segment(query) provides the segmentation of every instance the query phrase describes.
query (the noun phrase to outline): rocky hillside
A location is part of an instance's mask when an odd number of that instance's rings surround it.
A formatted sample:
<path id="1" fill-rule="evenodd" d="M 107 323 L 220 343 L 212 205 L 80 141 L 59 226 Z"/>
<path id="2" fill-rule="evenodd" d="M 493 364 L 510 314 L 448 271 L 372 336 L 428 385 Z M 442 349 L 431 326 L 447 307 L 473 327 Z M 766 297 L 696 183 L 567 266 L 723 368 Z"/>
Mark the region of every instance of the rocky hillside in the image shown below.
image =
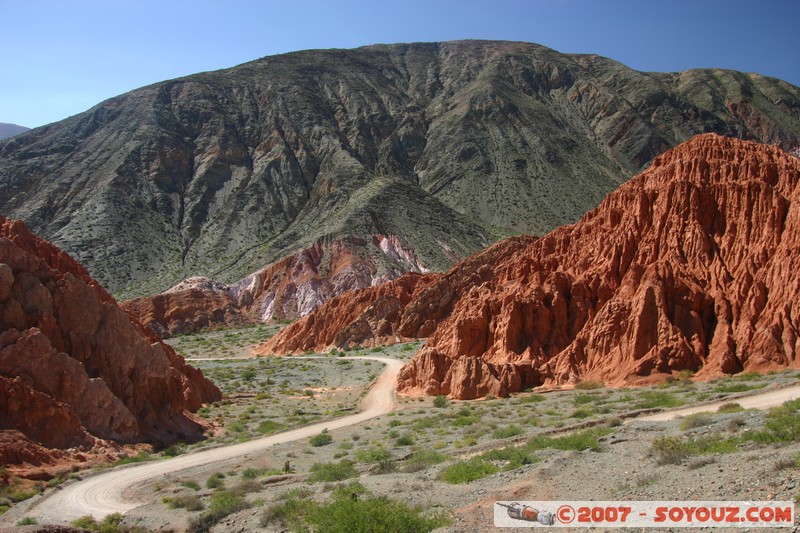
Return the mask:
<path id="1" fill-rule="evenodd" d="M 800 365 L 800 160 L 774 147 L 707 134 L 699 136 L 656 158 L 648 170 L 627 182 L 574 225 L 564 226 L 539 239 L 513 237 L 461 263 L 442 276 L 417 278 L 407 289 L 414 297 L 399 300 L 391 287 L 367 289 L 335 299 L 281 332 L 262 349 L 267 352 L 285 352 L 378 340 L 391 336 L 429 339 L 400 375 L 400 388 L 408 393 L 445 394 L 464 399 L 492 394 L 500 396 L 532 386 L 598 380 L 613 385 L 652 381 L 682 370 L 692 370 L 704 378 L 747 370 L 767 370 Z M 342 325 L 339 309 L 359 309 Z"/>
<path id="2" fill-rule="evenodd" d="M 178 439 L 198 437 L 205 429 L 200 420 L 189 415 L 204 403 L 221 399 L 220 391 L 153 334 L 118 308 L 113 298 L 78 264 L 58 248 L 32 235 L 23 223 L 0 217 L 0 434 L 0 463 L 11 465 L 23 450 L 37 447 L 90 449 L 100 441 L 169 443 Z"/>
<path id="3" fill-rule="evenodd" d="M 795 148 L 800 134 L 800 89 L 779 80 L 724 70 L 701 70 L 669 74 L 637 72 L 611 60 L 593 55 L 567 55 L 529 43 L 463 41 L 310 51 L 268 57 L 230 69 L 163 82 L 108 100 L 84 113 L 0 142 L 0 212 L 26 221 L 32 229 L 68 251 L 115 294 L 127 297 L 158 293 L 189 276 L 202 275 L 230 284 L 290 255 L 317 247 L 330 254 L 342 241 L 349 245 L 359 279 L 382 280 L 408 271 L 441 270 L 503 236 L 523 232 L 539 234 L 577 219 L 661 152 L 698 133 L 712 132 Z M 407 251 L 395 257 L 388 249 Z M 324 274 L 329 255 L 320 262 Z"/>

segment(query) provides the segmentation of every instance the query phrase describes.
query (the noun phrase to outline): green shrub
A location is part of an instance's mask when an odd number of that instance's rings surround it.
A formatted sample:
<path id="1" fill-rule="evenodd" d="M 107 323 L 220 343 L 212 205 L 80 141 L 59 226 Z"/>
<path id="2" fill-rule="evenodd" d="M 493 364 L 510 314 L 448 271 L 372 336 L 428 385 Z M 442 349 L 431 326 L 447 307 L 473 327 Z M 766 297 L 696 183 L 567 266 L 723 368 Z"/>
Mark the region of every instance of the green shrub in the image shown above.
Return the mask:
<path id="1" fill-rule="evenodd" d="M 405 434 L 398 437 L 395 442 L 396 446 L 412 446 L 415 442 L 414 438 L 411 435 Z"/>
<path id="2" fill-rule="evenodd" d="M 339 481 L 359 476 L 351 462 L 347 461 L 342 461 L 337 463 L 315 463 L 310 469 L 311 474 L 308 481 L 312 483 L 319 482 L 328 482 Z"/>
<path id="3" fill-rule="evenodd" d="M 449 401 L 447 397 L 443 395 L 438 395 L 434 398 L 433 402 L 433 406 L 437 408 L 444 408 L 448 406 L 449 405 Z"/>
<path id="4" fill-rule="evenodd" d="M 72 522 L 71 525 L 77 528 L 84 529 L 90 531 L 96 531 L 102 533 L 116 533 L 130 530 L 130 528 L 123 528 L 121 525 L 123 517 L 120 513 L 114 513 L 105 517 L 99 524 L 92 516 L 88 515 L 79 518 Z"/>
<path id="5" fill-rule="evenodd" d="M 203 513 L 199 516 L 189 521 L 187 532 L 192 533 L 204 533 L 210 530 L 211 527 L 219 522 L 227 516 L 234 513 L 248 508 L 251 505 L 239 496 L 227 491 L 219 491 L 211 496 L 209 504 L 209 510 Z"/>
<path id="6" fill-rule="evenodd" d="M 255 479 L 261 475 L 263 471 L 259 469 L 253 468 L 245 468 L 241 473 L 241 477 L 246 480 L 251 480 Z"/>
<path id="7" fill-rule="evenodd" d="M 667 408 L 676 407 L 682 405 L 683 401 L 679 398 L 668 392 L 652 390 L 643 392 L 639 395 L 639 399 L 634 406 L 641 409 L 648 408 Z"/>
<path id="8" fill-rule="evenodd" d="M 778 407 L 771 408 L 765 416 L 764 429 L 760 431 L 748 433 L 745 437 L 748 440 L 764 443 L 770 443 L 791 442 L 800 440 L 800 399 L 786 402 Z"/>
<path id="9" fill-rule="evenodd" d="M 541 394 L 532 394 L 527 396 L 521 397 L 520 402 L 524 404 L 529 403 L 538 403 L 546 400 L 545 396 Z"/>
<path id="10" fill-rule="evenodd" d="M 309 444 L 314 447 L 319 447 L 327 445 L 332 443 L 333 439 L 331 435 L 326 431 L 328 430 L 323 430 L 323 432 L 309 439 Z"/>
<path id="11" fill-rule="evenodd" d="M 114 463 L 113 462 L 113 466 L 117 466 L 127 464 L 142 462 L 147 461 L 151 459 L 151 454 L 145 451 L 141 451 L 135 456 L 131 457 L 127 456 L 123 456 Z"/>
<path id="12" fill-rule="evenodd" d="M 312 530 L 330 533 L 370 533 L 374 532 L 409 533 L 428 532 L 447 525 L 451 522 L 444 514 L 426 516 L 420 507 L 410 507 L 402 502 L 383 497 L 353 498 L 348 495 L 336 497 L 332 502 L 311 509 L 307 517 L 307 522 L 313 526 Z"/>
<path id="13" fill-rule="evenodd" d="M 265 420 L 260 423 L 256 430 L 259 434 L 266 435 L 273 434 L 285 429 L 285 425 L 275 422 L 271 420 Z"/>
<path id="14" fill-rule="evenodd" d="M 383 497 L 375 498 L 359 483 L 355 482 L 335 488 L 332 493 L 332 502 L 320 503 L 307 499 L 308 494 L 288 494 L 279 501 L 266 508 L 260 519 L 260 526 L 273 529 L 276 524 L 281 529 L 296 531 L 324 531 L 330 533 L 370 533 L 374 532 L 403 533 L 427 532 L 450 524 L 449 518 L 442 514 L 427 515 L 418 507 L 410 507 L 403 503 Z"/>
<path id="15" fill-rule="evenodd" d="M 590 394 L 584 393 L 577 393 L 573 398 L 573 403 L 576 405 L 581 405 L 595 402 L 601 399 L 601 397 L 594 393 Z"/>
<path id="16" fill-rule="evenodd" d="M 275 525 L 279 525 L 281 530 L 287 530 L 296 531 L 305 529 L 305 515 L 318 506 L 317 502 L 307 499 L 308 494 L 287 494 L 279 499 L 282 501 L 274 503 L 267 507 L 262 514 L 259 521 L 260 526 L 265 528 Z"/>
<path id="17" fill-rule="evenodd" d="M 224 487 L 224 475 L 220 473 L 215 473 L 210 476 L 206 482 L 206 488 L 211 489 L 218 489 Z"/>
<path id="18" fill-rule="evenodd" d="M 456 427 L 463 427 L 471 425 L 476 423 L 480 421 L 480 416 L 474 415 L 461 415 L 452 420 L 452 425 Z"/>
<path id="19" fill-rule="evenodd" d="M 533 450 L 552 448 L 564 451 L 568 450 L 577 451 L 582 451 L 587 449 L 600 452 L 601 448 L 597 438 L 609 432 L 604 428 L 592 428 L 586 430 L 556 437 L 542 436 L 535 436 L 531 438 L 527 445 Z"/>
<path id="20" fill-rule="evenodd" d="M 521 435 L 523 432 L 519 426 L 515 425 L 505 426 L 507 427 L 498 428 L 492 432 L 492 436 L 497 439 L 501 439 Z"/>
<path id="21" fill-rule="evenodd" d="M 196 481 L 192 480 L 182 481 L 181 485 L 192 490 L 199 491 L 201 488 L 199 484 Z"/>
<path id="22" fill-rule="evenodd" d="M 392 456 L 388 450 L 382 446 L 372 446 L 370 447 L 356 451 L 356 457 L 359 462 L 366 463 L 378 463 L 382 461 L 390 460 Z"/>
<path id="23" fill-rule="evenodd" d="M 511 470 L 529 464 L 533 464 L 539 462 L 539 458 L 535 454 L 530 446 L 508 446 L 500 449 L 490 450 L 484 453 L 480 456 L 482 459 L 494 461 L 503 461 L 507 463 L 504 467 L 505 470 Z"/>
<path id="24" fill-rule="evenodd" d="M 577 383 L 576 383 L 574 388 L 577 390 L 589 390 L 603 388 L 604 386 L 603 382 L 589 381 L 582 381 Z"/>
<path id="25" fill-rule="evenodd" d="M 716 387 L 713 391 L 720 393 L 733 393 L 742 392 L 759 389 L 765 387 L 767 384 L 758 384 L 736 383 L 731 383 L 727 384 L 723 384 Z"/>
<path id="26" fill-rule="evenodd" d="M 404 462 L 407 464 L 416 465 L 429 466 L 441 463 L 447 460 L 448 456 L 433 449 L 425 448 L 421 448 L 414 451 Z"/>
<path id="27" fill-rule="evenodd" d="M 190 511 L 198 511 L 204 508 L 203 502 L 198 495 L 190 495 L 176 496 L 172 497 L 166 496 L 162 498 L 162 502 L 166 504 L 170 509 L 181 508 L 185 508 Z"/>
<path id="28" fill-rule="evenodd" d="M 19 526 L 35 525 L 39 523 L 38 522 L 35 518 L 31 517 L 25 517 L 17 521 L 16 525 Z"/>
<path id="29" fill-rule="evenodd" d="M 676 437 L 659 437 L 653 441 L 650 450 L 651 454 L 655 456 L 657 464 L 663 465 L 666 464 L 678 464 L 688 457 L 689 453 L 682 440 Z"/>
<path id="30" fill-rule="evenodd" d="M 676 437 L 660 437 L 654 440 L 651 446 L 651 455 L 655 456 L 657 464 L 678 464 L 690 456 L 715 453 L 732 453 L 737 451 L 738 439 L 726 439 L 717 434 L 712 434 L 695 438 L 683 439 Z"/>
<path id="31" fill-rule="evenodd" d="M 682 418 L 679 424 L 679 428 L 684 431 L 701 427 L 706 426 L 712 423 L 713 419 L 710 413 L 706 412 L 698 412 L 700 413 L 695 413 Z"/>
<path id="32" fill-rule="evenodd" d="M 468 483 L 480 479 L 497 472 L 498 468 L 491 463 L 479 457 L 475 457 L 464 461 L 459 461 L 443 469 L 440 475 L 440 479 L 448 483 L 455 484 Z"/>
<path id="33" fill-rule="evenodd" d="M 745 409 L 738 403 L 734 402 L 729 402 L 724 404 L 723 404 L 718 408 L 717 412 L 722 413 L 727 413 L 740 412 Z"/>

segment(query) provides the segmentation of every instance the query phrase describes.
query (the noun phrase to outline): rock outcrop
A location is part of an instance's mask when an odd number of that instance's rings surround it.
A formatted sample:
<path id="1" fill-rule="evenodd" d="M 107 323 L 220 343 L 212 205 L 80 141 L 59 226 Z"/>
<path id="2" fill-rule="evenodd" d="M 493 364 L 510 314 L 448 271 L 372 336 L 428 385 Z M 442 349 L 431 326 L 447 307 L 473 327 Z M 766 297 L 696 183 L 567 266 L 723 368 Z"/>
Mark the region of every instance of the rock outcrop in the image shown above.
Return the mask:
<path id="1" fill-rule="evenodd" d="M 599 380 L 611 385 L 645 383 L 688 368 L 702 378 L 748 370 L 768 370 L 797 366 L 800 353 L 800 161 L 775 147 L 712 135 L 701 135 L 656 158 L 649 169 L 627 182 L 574 225 L 562 227 L 539 239 L 518 239 L 502 242 L 461 263 L 430 284 L 399 311 L 390 329 L 400 337 L 428 337 L 427 342 L 400 374 L 400 389 L 406 393 L 445 394 L 464 399 L 492 394 L 501 396 L 533 386 L 570 384 L 580 380 Z M 327 333 L 327 324 L 340 323 L 335 310 L 349 307 L 344 298 L 329 303 L 275 337 L 264 347 L 264 351 L 291 352 L 303 341 L 292 333 L 317 338 L 317 348 L 343 340 Z M 381 305 L 382 296 L 376 289 L 359 296 L 374 308 Z"/>
<path id="2" fill-rule="evenodd" d="M 55 246 L 31 234 L 22 222 L 8 220 L 0 215 L 0 401 L 0 429 L 19 431 L 36 444 L 49 448 L 91 448 L 98 438 L 122 443 L 149 442 L 163 444 L 182 438 L 198 437 L 204 429 L 201 421 L 188 414 L 204 404 L 221 398 L 220 391 L 155 335 L 120 309 L 112 298 L 83 268 Z"/>
<path id="3" fill-rule="evenodd" d="M 117 297 L 130 298 L 158 294 L 188 276 L 204 275 L 230 284 L 298 252 L 344 239 L 367 264 L 373 260 L 372 239 L 379 238 L 383 265 L 371 275 L 422 269 L 402 268 L 407 261 L 438 272 L 508 235 L 523 233 L 543 234 L 563 224 L 575 222 L 624 180 L 643 169 L 656 155 L 699 133 L 712 132 L 795 148 L 800 140 L 800 89 L 777 79 L 716 69 L 669 73 L 641 73 L 599 56 L 563 54 L 532 43 L 473 41 L 380 45 L 350 50 L 316 50 L 266 57 L 234 68 L 157 83 L 108 100 L 86 112 L 0 142 L 0 213 L 23 220 L 37 233 L 69 252 Z M 414 260 L 400 249 L 413 250 Z"/>
<path id="4" fill-rule="evenodd" d="M 196 332 L 207 329 L 230 328 L 241 327 L 254 323 L 243 314 L 229 294 L 229 289 L 227 285 L 204 278 L 190 278 L 160 295 L 121 302 L 120 307 L 142 324 L 150 328 L 163 339 L 176 335 Z"/>
<path id="5" fill-rule="evenodd" d="M 414 252 L 396 235 L 377 235 L 368 243 L 361 239 L 343 239 L 319 243 L 288 256 L 249 275 L 230 286 L 207 278 L 190 278 L 159 295 L 121 302 L 121 307 L 165 338 L 175 334 L 194 332 L 210 328 L 235 327 L 247 324 L 289 320 L 303 317 L 331 298 L 348 291 L 370 287 L 395 278 L 406 272 L 428 272 L 427 268 L 419 262 Z"/>

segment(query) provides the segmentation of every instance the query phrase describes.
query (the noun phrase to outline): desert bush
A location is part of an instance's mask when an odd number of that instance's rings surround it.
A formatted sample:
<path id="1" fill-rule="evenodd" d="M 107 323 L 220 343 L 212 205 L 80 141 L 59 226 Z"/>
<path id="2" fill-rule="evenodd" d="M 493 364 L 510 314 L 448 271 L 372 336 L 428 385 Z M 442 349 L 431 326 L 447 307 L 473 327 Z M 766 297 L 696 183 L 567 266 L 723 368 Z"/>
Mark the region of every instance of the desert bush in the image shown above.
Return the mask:
<path id="1" fill-rule="evenodd" d="M 690 455 L 680 438 L 674 437 L 659 437 L 653 441 L 650 449 L 651 455 L 655 456 L 657 464 L 663 465 L 666 464 L 679 464 Z"/>
<path id="2" fill-rule="evenodd" d="M 171 497 L 166 496 L 162 498 L 162 503 L 164 503 L 171 509 L 180 508 L 184 508 L 190 511 L 198 511 L 203 509 L 204 507 L 203 503 L 200 497 L 196 495 L 183 495 Z"/>
<path id="3" fill-rule="evenodd" d="M 366 463 L 376 463 L 383 461 L 390 460 L 392 457 L 391 453 L 387 449 L 380 445 L 378 445 L 356 451 L 356 457 L 359 462 Z"/>
<path id="4" fill-rule="evenodd" d="M 203 513 L 199 516 L 190 520 L 187 528 L 187 532 L 192 533 L 205 533 L 213 526 L 229 515 L 245 509 L 249 507 L 249 503 L 239 496 L 227 491 L 219 491 L 211 496 L 209 504 L 209 510 Z"/>
<path id="5" fill-rule="evenodd" d="M 405 464 L 410 465 L 430 466 L 441 463 L 447 460 L 448 456 L 434 449 L 424 448 L 418 448 L 404 462 Z"/>
<path id="6" fill-rule="evenodd" d="M 449 401 L 447 397 L 443 395 L 438 395 L 434 398 L 433 402 L 433 406 L 439 408 L 444 408 L 448 406 L 449 405 Z"/>
<path id="7" fill-rule="evenodd" d="M 507 438 L 520 435 L 523 433 L 522 429 L 518 426 L 513 424 L 508 426 L 499 428 L 492 432 L 492 436 L 497 439 Z"/>
<path id="8" fill-rule="evenodd" d="M 252 480 L 262 475 L 263 471 L 262 470 L 250 467 L 245 469 L 241 472 L 241 477 L 246 480 Z"/>
<path id="9" fill-rule="evenodd" d="M 728 431 L 736 431 L 740 428 L 746 424 L 745 419 L 739 416 L 737 416 L 729 420 L 727 427 Z"/>
<path id="10" fill-rule="evenodd" d="M 410 434 L 405 434 L 398 437 L 395 441 L 395 446 L 412 446 L 415 442 L 414 438 Z"/>
<path id="11" fill-rule="evenodd" d="M 723 404 L 718 408 L 717 412 L 722 413 L 730 413 L 743 411 L 744 409 L 739 403 L 733 402 L 730 402 Z"/>
<path id="12" fill-rule="evenodd" d="M 531 403 L 538 403 L 546 400 L 545 396 L 541 394 L 531 394 L 520 398 L 520 402 L 524 404 Z"/>
<path id="13" fill-rule="evenodd" d="M 468 483 L 485 477 L 492 474 L 496 473 L 499 469 L 491 463 L 479 457 L 475 457 L 471 459 L 463 461 L 459 461 L 443 469 L 440 475 L 440 479 L 448 483 L 455 484 Z"/>
<path id="14" fill-rule="evenodd" d="M 720 393 L 733 393 L 742 392 L 759 389 L 765 387 L 767 384 L 758 384 L 736 383 L 730 383 L 717 386 L 713 391 Z"/>
<path id="15" fill-rule="evenodd" d="M 326 482 L 339 481 L 358 476 L 358 474 L 352 463 L 348 461 L 343 461 L 336 463 L 315 463 L 310 469 L 311 474 L 308 481 L 312 483 L 321 482 Z"/>
<path id="16" fill-rule="evenodd" d="M 576 383 L 574 388 L 577 390 L 590 390 L 602 388 L 605 386 L 602 382 L 592 381 L 582 381 L 577 383 Z"/>
<path id="17" fill-rule="evenodd" d="M 323 432 L 309 439 L 309 444 L 315 447 L 319 447 L 327 445 L 333 442 L 333 437 L 326 431 L 328 430 L 323 430 Z"/>
<path id="18" fill-rule="evenodd" d="M 370 494 L 357 481 L 334 489 L 332 493 L 332 501 L 325 503 L 319 503 L 299 495 L 293 495 L 271 505 L 265 510 L 260 519 L 260 524 L 263 528 L 278 525 L 283 529 L 323 531 L 333 533 L 370 533 L 375 531 L 401 533 L 427 532 L 449 524 L 449 519 L 443 514 L 426 515 L 420 507 L 410 507 L 404 503 L 392 500 L 385 497 L 375 497 Z"/>
<path id="19" fill-rule="evenodd" d="M 683 401 L 679 398 L 668 392 L 662 391 L 651 390 L 640 393 L 638 401 L 633 405 L 637 408 L 643 409 L 646 408 L 656 408 L 660 407 L 667 408 L 676 407 L 682 405 Z"/>
<path id="20" fill-rule="evenodd" d="M 207 480 L 205 484 L 207 489 L 220 489 L 224 487 L 224 475 L 218 472 L 211 475 Z"/>
<path id="21" fill-rule="evenodd" d="M 684 431 L 701 427 L 706 426 L 712 423 L 713 419 L 710 413 L 704 412 L 695 413 L 682 418 L 679 424 L 679 428 Z"/>
<path id="22" fill-rule="evenodd" d="M 447 525 L 451 522 L 444 514 L 425 515 L 420 507 L 411 507 L 402 502 L 384 497 L 353 498 L 348 495 L 338 495 L 332 502 L 312 508 L 308 514 L 306 519 L 314 531 L 323 531 L 331 533 L 368 533 L 377 531 L 399 533 L 415 533 L 428 532 Z"/>
<path id="23" fill-rule="evenodd" d="M 192 480 L 189 480 L 181 482 L 181 486 L 188 488 L 192 490 L 199 491 L 201 488 L 199 484 L 196 481 Z"/>

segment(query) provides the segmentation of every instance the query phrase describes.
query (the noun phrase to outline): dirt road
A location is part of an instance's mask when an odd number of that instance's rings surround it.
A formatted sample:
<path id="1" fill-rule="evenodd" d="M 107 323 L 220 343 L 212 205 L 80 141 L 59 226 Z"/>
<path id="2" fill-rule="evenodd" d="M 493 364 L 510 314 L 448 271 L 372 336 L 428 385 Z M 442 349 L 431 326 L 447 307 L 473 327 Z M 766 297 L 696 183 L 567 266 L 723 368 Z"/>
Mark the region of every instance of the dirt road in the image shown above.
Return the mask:
<path id="1" fill-rule="evenodd" d="M 699 412 L 709 411 L 714 412 L 723 404 L 734 402 L 739 404 L 746 409 L 765 409 L 780 405 L 787 401 L 800 398 L 800 386 L 794 386 L 733 399 L 723 400 L 723 401 L 661 412 L 651 415 L 637 417 L 630 421 L 662 421 L 671 420 Z"/>
<path id="2" fill-rule="evenodd" d="M 54 491 L 31 506 L 24 515 L 36 518 L 39 523 L 67 524 L 82 516 L 91 515 L 99 519 L 116 512 L 124 513 L 144 503 L 130 500 L 125 493 L 136 485 L 154 480 L 168 474 L 203 465 L 233 459 L 264 450 L 274 445 L 309 438 L 319 433 L 324 429 L 333 430 L 363 422 L 390 412 L 396 407 L 395 390 L 396 378 L 404 363 L 398 360 L 382 357 L 360 356 L 349 359 L 369 359 L 385 363 L 388 367 L 378 378 L 362 401 L 363 410 L 359 413 L 234 445 L 191 453 L 171 459 L 116 468 L 106 472 L 88 477 L 79 482 L 65 485 L 60 490 Z"/>

